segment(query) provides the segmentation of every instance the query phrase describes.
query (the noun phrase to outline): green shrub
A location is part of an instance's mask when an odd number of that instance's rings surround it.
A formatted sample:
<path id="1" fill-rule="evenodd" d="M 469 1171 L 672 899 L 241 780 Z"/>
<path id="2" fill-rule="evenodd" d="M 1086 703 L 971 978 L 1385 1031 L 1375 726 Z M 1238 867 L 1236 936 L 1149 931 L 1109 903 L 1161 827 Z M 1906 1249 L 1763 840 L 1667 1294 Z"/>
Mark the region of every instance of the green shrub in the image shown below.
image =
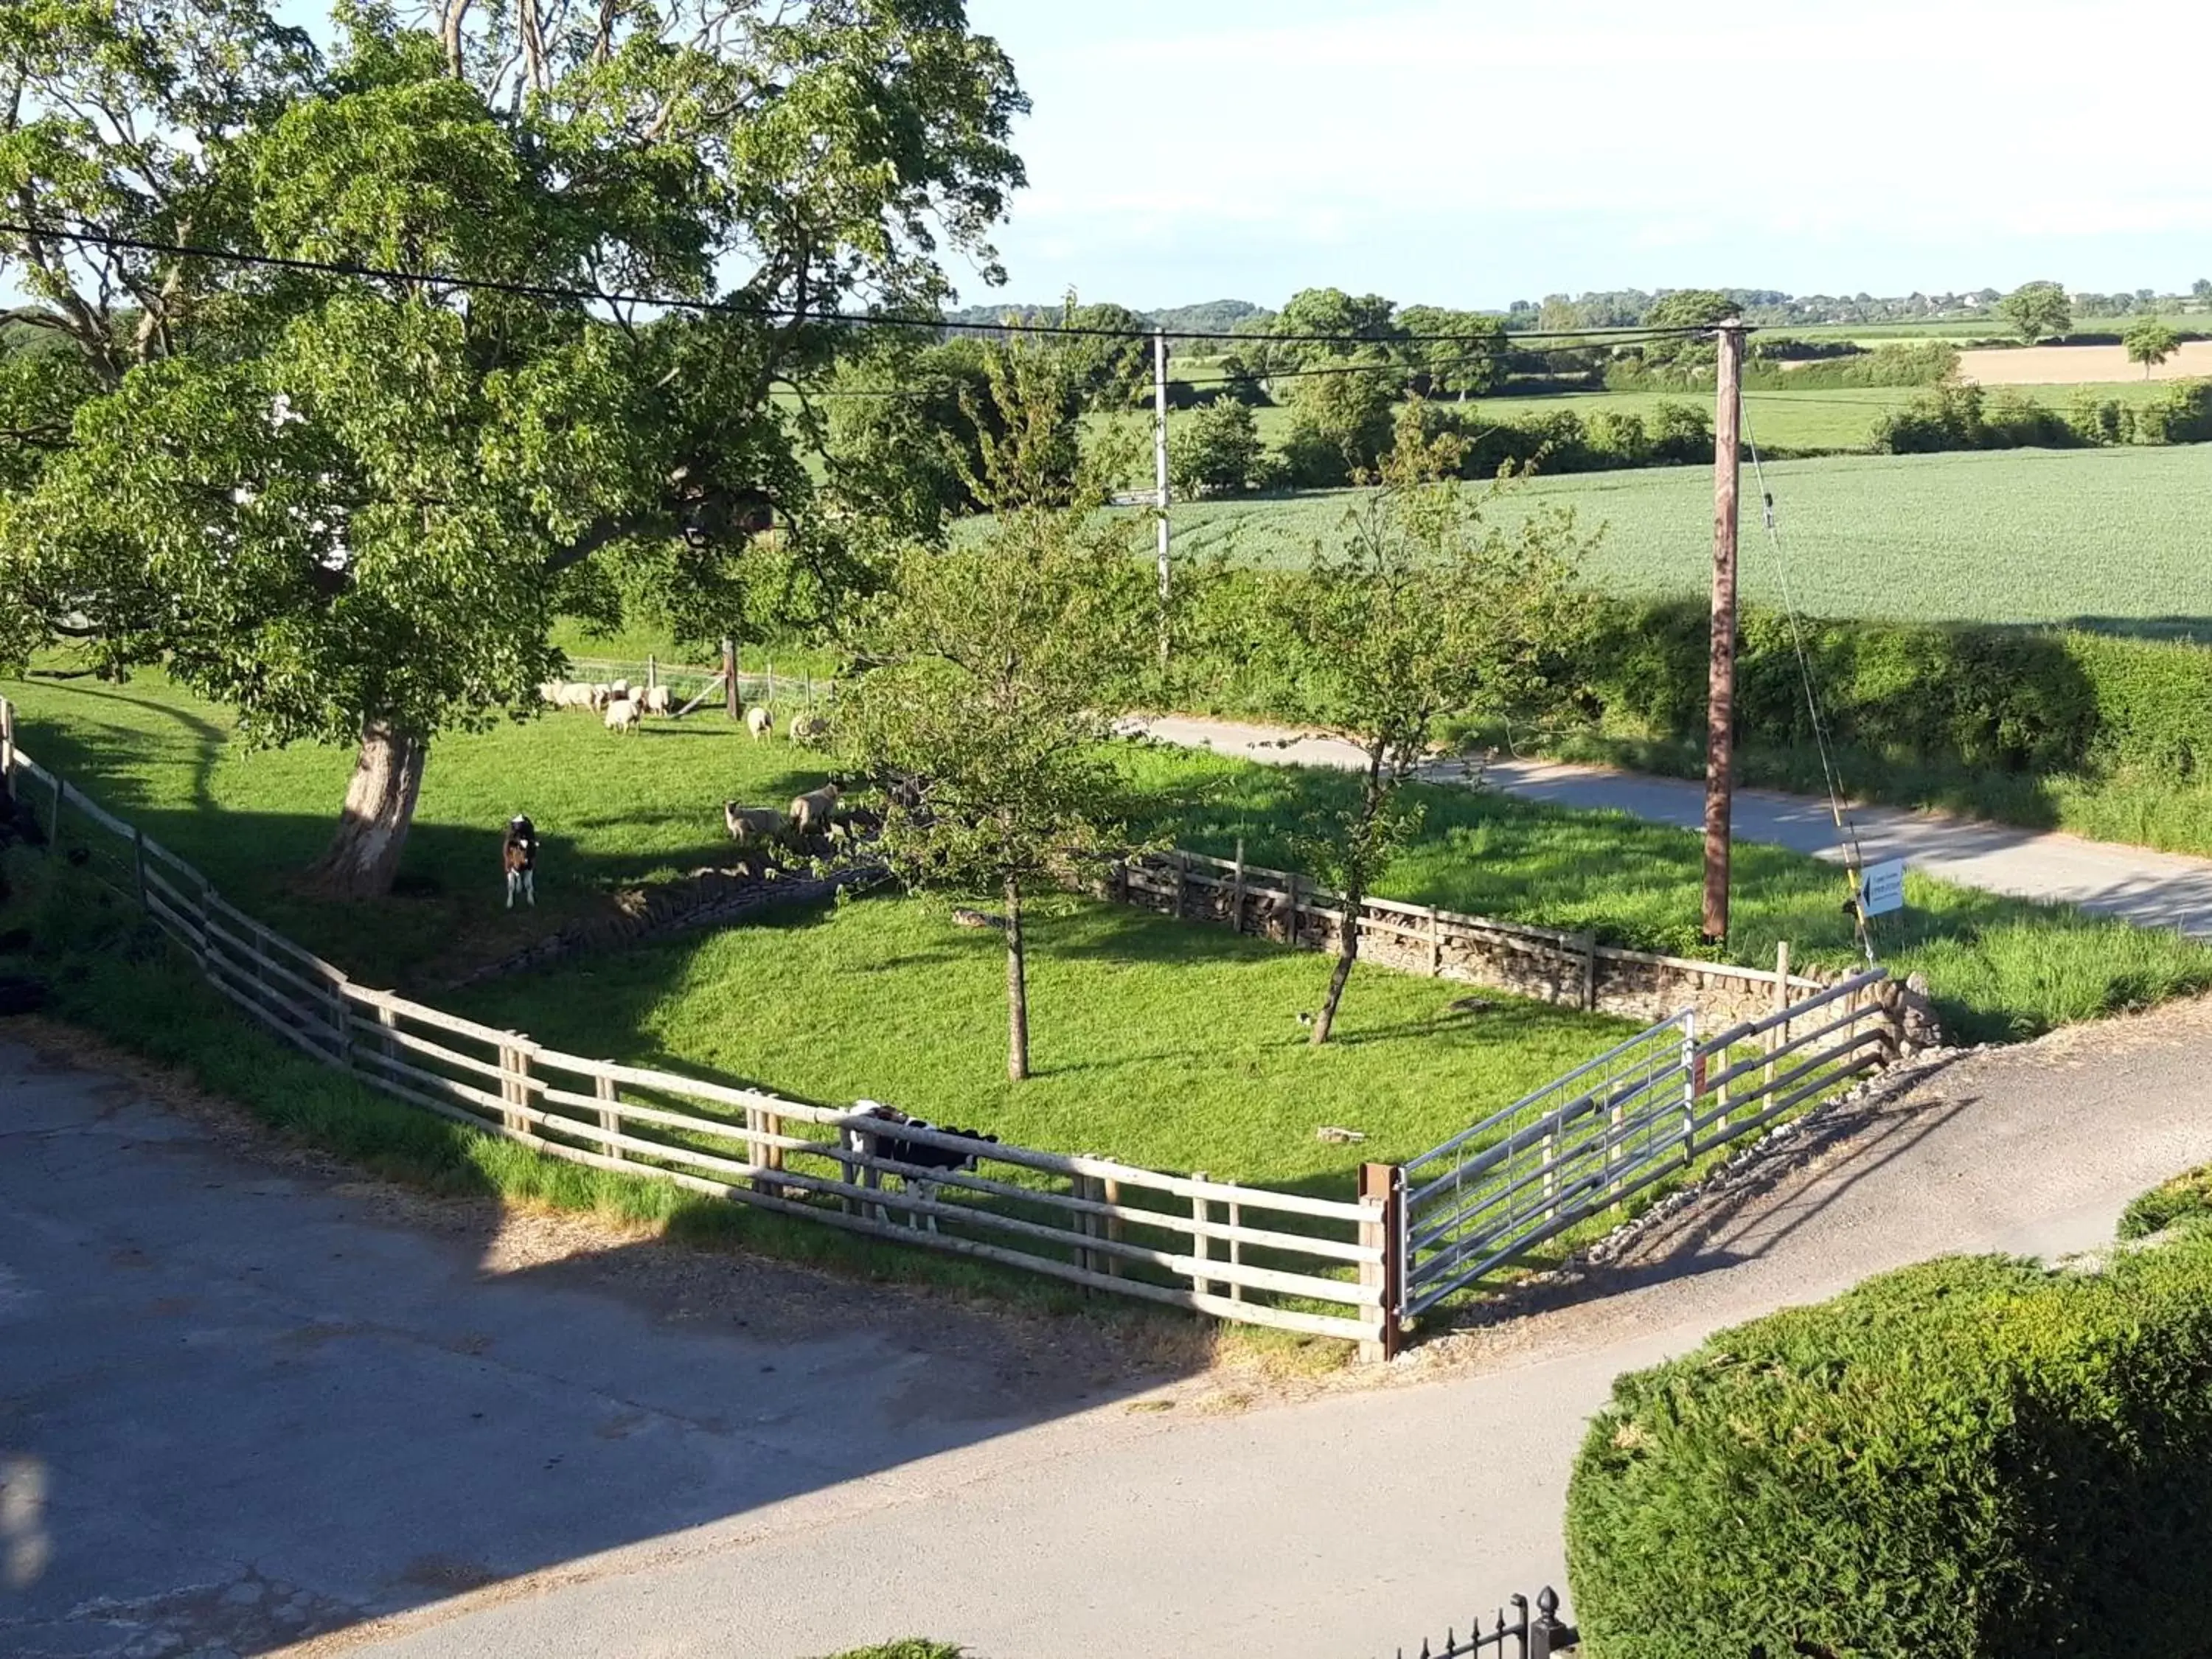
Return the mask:
<path id="1" fill-rule="evenodd" d="M 2212 1527 L 2212 1236 L 2191 1235 L 2081 1273 L 2000 1258 L 1949 1259 L 1878 1278 L 1826 1304 L 1789 1310 L 1717 1335 L 1686 1358 L 1622 1377 L 1586 1437 L 1569 1489 L 1565 1539 L 1577 1616 L 1593 1659 L 1728 1653 L 1869 1655 L 2197 1654 L 2212 1650 L 2212 1604 L 2199 1580 Z"/>
<path id="2" fill-rule="evenodd" d="M 2123 1213 L 2118 1230 L 2121 1239 L 2136 1239 L 2148 1237 L 2174 1226 L 2202 1224 L 2212 1219 L 2212 1165 L 2202 1165 L 2177 1176 L 2136 1198 Z"/>

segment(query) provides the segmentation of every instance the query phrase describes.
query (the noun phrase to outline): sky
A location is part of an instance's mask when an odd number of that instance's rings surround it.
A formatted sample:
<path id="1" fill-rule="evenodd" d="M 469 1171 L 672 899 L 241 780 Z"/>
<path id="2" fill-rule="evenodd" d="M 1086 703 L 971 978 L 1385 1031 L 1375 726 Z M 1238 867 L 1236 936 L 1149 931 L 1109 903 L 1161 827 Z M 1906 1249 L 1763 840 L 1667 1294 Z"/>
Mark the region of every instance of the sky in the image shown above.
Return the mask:
<path id="1" fill-rule="evenodd" d="M 2212 41 L 2212 7 L 2150 0 L 2124 8 L 2023 0 L 1856 0 L 1848 7 L 1792 0 L 969 0 L 971 24 L 1005 45 L 1035 106 L 1015 137 L 1030 178 L 999 240 L 1014 299 L 1051 300 L 1067 289 L 1140 307 L 1231 296 L 1273 305 L 1301 286 L 1329 285 L 1432 303 L 1482 307 L 1583 289 L 1728 285 L 1810 293 L 1966 290 L 2049 276 L 2074 290 L 2181 289 L 2212 271 L 2212 190 L 2205 186 L 2204 66 Z M 963 300 L 991 292 L 963 271 Z"/>

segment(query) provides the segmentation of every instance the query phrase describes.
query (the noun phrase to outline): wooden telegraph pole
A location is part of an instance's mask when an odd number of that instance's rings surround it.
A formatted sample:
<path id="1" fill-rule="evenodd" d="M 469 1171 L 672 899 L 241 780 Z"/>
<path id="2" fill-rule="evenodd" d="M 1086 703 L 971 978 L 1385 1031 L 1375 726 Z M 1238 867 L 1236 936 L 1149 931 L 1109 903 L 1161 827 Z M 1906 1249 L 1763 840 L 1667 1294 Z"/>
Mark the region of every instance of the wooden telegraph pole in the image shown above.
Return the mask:
<path id="1" fill-rule="evenodd" d="M 1167 343 L 1164 331 L 1157 331 L 1154 337 L 1155 471 L 1155 502 L 1157 509 L 1157 574 L 1160 614 L 1160 653 L 1164 662 L 1169 653 L 1168 611 L 1170 586 L 1170 532 L 1168 514 L 1170 500 L 1168 438 Z"/>
<path id="2" fill-rule="evenodd" d="M 1709 944 L 1725 941 L 1729 924 L 1735 675 L 1736 645 L 1741 399 L 1741 376 L 1745 331 L 1741 320 L 1732 318 L 1719 325 L 1716 416 L 1714 544 L 1709 665 L 1708 744 L 1704 861 L 1703 936 Z"/>

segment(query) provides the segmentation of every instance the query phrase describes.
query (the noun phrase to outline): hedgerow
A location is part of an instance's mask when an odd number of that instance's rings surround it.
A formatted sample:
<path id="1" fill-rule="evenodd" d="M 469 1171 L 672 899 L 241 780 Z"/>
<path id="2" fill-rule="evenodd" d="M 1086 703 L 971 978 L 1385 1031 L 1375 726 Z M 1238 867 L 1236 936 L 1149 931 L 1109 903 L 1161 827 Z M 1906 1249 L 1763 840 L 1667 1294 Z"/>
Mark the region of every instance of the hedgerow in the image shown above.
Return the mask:
<path id="1" fill-rule="evenodd" d="M 1586 1437 L 1569 1490 L 1565 1540 L 1577 1617 L 1593 1659 L 1712 1653 L 1871 1655 L 2181 1654 L 2212 1650 L 2212 1603 L 2200 1583 L 2212 1530 L 2212 1235 L 2191 1234 L 2081 1272 L 2000 1258 L 1948 1259 L 1878 1278 L 1827 1304 L 1786 1311 L 1717 1335 L 1687 1357 L 1622 1377 Z"/>

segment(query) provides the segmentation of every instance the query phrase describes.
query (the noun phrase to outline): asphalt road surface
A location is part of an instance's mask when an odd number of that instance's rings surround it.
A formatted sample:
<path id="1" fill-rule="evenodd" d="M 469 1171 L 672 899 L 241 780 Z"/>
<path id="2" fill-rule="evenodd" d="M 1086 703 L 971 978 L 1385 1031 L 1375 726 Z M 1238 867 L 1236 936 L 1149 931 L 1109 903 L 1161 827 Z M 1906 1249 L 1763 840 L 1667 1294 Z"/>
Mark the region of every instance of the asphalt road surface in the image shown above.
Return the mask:
<path id="1" fill-rule="evenodd" d="M 1867 862 L 1904 857 L 1913 869 L 1959 884 L 2018 897 L 2065 902 L 2147 927 L 2175 928 L 2194 937 L 2212 937 L 2212 860 L 1929 812 L 1856 805 L 1850 813 Z M 1511 795 L 1580 809 L 1609 809 L 1686 830 L 1703 830 L 1704 784 L 1553 762 L 1500 760 L 1486 769 L 1486 783 Z M 1341 738 L 1288 728 L 1188 716 L 1163 716 L 1129 723 L 1158 740 L 1272 763 L 1351 769 L 1364 763 L 1357 748 Z M 1847 850 L 1826 800 L 1761 789 L 1739 788 L 1733 802 L 1733 830 L 1738 839 L 1785 846 L 1835 862 L 1844 862 Z"/>
<path id="2" fill-rule="evenodd" d="M 1560 1576 L 1559 1506 L 1573 1448 L 1616 1372 L 1686 1348 L 1718 1325 L 1838 1290 L 1871 1272 L 1951 1250 L 2066 1251 L 2097 1243 L 2136 1190 L 2212 1153 L 2200 1082 L 2212 1060 L 2212 1013 L 2196 1005 L 1948 1063 L 1899 1098 L 1858 1106 L 1648 1236 L 1581 1302 L 1425 1348 L 1383 1382 L 1246 1397 L 1085 1322 L 999 1320 L 943 1301 L 722 1255 L 699 1255 L 392 1192 L 0 1036 L 0 1651 L 16 1656 L 373 1653 L 380 1659 L 541 1659 L 586 1654 L 797 1659 L 902 1632 L 933 1633 L 990 1659 L 1146 1659 L 1246 1650 L 1335 1659 L 1390 1651 Z"/>

